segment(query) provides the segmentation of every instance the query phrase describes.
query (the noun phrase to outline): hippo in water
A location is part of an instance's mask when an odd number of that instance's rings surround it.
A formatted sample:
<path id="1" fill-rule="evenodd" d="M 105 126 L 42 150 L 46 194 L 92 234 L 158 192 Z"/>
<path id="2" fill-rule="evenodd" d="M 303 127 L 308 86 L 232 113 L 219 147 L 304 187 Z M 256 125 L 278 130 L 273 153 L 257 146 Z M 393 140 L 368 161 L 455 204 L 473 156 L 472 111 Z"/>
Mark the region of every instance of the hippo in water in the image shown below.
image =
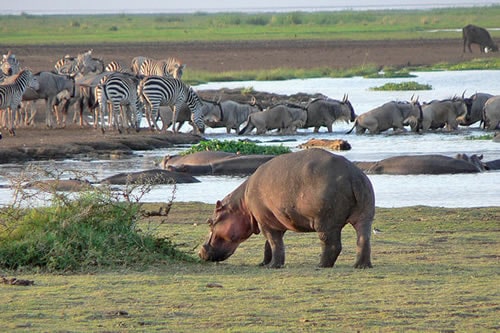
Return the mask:
<path id="1" fill-rule="evenodd" d="M 372 268 L 370 238 L 375 210 L 375 200 L 373 188 L 368 178 L 360 169 L 343 157 L 328 152 L 322 149 L 313 148 L 302 151 L 277 156 L 261 166 L 237 188 L 221 201 L 217 201 L 213 217 L 208 220 L 211 230 L 207 240 L 198 253 L 202 259 L 212 261 L 223 261 L 234 253 L 239 244 L 254 234 L 262 232 L 266 240 L 262 265 L 274 268 L 282 267 L 285 262 L 285 252 L 283 237 L 286 231 L 305 232 L 317 232 L 323 246 L 319 267 L 333 267 L 341 250 L 341 231 L 348 222 L 354 227 L 357 233 L 357 257 L 354 268 Z"/>

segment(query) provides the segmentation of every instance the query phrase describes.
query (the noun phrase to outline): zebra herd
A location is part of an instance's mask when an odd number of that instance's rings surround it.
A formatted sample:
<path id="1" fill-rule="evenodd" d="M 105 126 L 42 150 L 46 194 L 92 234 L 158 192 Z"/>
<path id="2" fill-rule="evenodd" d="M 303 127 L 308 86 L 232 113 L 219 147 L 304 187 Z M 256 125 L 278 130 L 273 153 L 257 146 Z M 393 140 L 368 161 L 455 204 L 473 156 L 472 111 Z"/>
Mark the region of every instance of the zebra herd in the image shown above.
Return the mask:
<path id="1" fill-rule="evenodd" d="M 75 106 L 75 120 L 79 112 L 81 127 L 85 124 L 84 110 L 90 110 L 93 117 L 93 127 L 99 127 L 104 132 L 107 128 L 120 130 L 133 128 L 139 131 L 141 119 L 145 115 L 150 127 L 157 130 L 156 121 L 161 105 L 172 108 L 174 124 L 177 119 L 178 110 L 186 104 L 191 112 L 191 120 L 196 132 L 204 132 L 204 124 L 202 110 L 203 104 L 195 91 L 181 80 L 185 66 L 176 57 L 160 60 L 139 56 L 132 59 L 130 69 L 124 67 L 114 60 L 105 66 L 102 60 L 92 56 L 92 49 L 75 56 L 66 55 L 56 62 L 52 71 L 33 74 L 29 69 L 22 70 L 19 61 L 11 51 L 4 55 L 1 63 L 0 86 L 0 125 L 4 128 L 8 128 L 10 134 L 15 135 L 15 126 L 30 125 L 34 117 L 33 106 L 28 103 L 37 97 L 45 99 L 47 106 L 46 125 L 52 128 L 52 116 L 55 115 L 58 126 L 65 126 L 66 116 L 70 107 Z M 72 88 L 68 88 L 69 79 L 72 83 Z M 22 112 L 21 103 L 26 104 Z M 62 122 L 58 114 L 62 114 Z"/>

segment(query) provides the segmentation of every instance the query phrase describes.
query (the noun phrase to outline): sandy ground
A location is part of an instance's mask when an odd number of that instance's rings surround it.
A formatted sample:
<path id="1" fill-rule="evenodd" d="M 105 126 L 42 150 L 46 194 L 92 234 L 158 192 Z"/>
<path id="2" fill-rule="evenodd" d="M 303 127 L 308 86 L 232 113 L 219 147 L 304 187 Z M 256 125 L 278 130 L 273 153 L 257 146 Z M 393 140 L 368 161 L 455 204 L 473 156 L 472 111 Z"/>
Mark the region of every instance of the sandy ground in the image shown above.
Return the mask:
<path id="1" fill-rule="evenodd" d="M 83 45 L 29 45 L 12 48 L 24 66 L 31 67 L 33 71 L 51 70 L 57 60 L 67 54 L 74 56 L 92 48 L 93 55 L 102 59 L 107 63 L 113 60 L 118 61 L 128 67 L 133 57 L 140 55 L 161 59 L 174 56 L 180 59 L 187 65 L 187 69 L 214 71 L 248 70 L 257 69 L 270 69 L 279 67 L 294 68 L 312 68 L 317 67 L 346 68 L 370 64 L 382 66 L 399 66 L 433 64 L 440 62 L 456 62 L 479 56 L 478 48 L 473 48 L 474 54 L 462 53 L 462 39 L 444 39 L 440 40 L 396 40 L 368 41 L 328 40 L 247 41 L 241 42 L 200 42 L 166 43 L 101 44 Z M 5 51 L 11 47 L 0 44 L 0 50 Z"/>
<path id="2" fill-rule="evenodd" d="M 123 66 L 128 66 L 134 56 L 142 55 L 160 59 L 175 55 L 187 65 L 186 70 L 225 71 L 263 69 L 270 69 L 279 67 L 292 68 L 313 68 L 317 67 L 346 68 L 372 64 L 397 67 L 411 65 L 422 65 L 443 62 L 453 63 L 477 57 L 487 57 L 495 55 L 480 55 L 478 49 L 474 48 L 474 54 L 462 53 L 462 41 L 458 38 L 444 40 L 414 40 L 354 41 L 334 40 L 330 41 L 316 40 L 263 41 L 227 42 L 146 43 L 78 45 L 30 45 L 13 47 L 0 44 L 0 49 L 4 54 L 10 48 L 21 62 L 22 66 L 29 67 L 34 71 L 50 71 L 58 59 L 67 54 L 74 56 L 89 49 L 93 49 L 93 55 L 102 59 L 106 63 L 113 60 L 119 61 Z M 133 142 L 151 135 L 147 130 L 132 134 L 109 133 L 105 135 L 91 128 L 81 129 L 72 124 L 65 129 L 46 129 L 40 124 L 35 128 L 17 128 L 15 137 L 10 137 L 6 131 L 0 141 L 0 163 L 8 162 L 10 157 L 5 153 L 7 149 L 23 152 L 30 148 L 66 146 L 76 143 L 80 147 L 96 142 L 109 141 L 109 137 L 118 137 L 114 140 Z M 197 141 L 191 137 L 179 140 Z M 74 152 L 79 150 L 73 146 Z"/>

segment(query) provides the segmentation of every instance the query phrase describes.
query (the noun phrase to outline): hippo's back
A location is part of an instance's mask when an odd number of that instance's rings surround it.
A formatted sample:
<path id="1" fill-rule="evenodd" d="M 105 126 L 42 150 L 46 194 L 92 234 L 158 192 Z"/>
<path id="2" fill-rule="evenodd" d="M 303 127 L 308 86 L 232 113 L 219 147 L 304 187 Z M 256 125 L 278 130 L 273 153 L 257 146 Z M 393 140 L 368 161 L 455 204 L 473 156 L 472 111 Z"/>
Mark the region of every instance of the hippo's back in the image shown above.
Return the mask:
<path id="1" fill-rule="evenodd" d="M 276 157 L 259 167 L 256 171 L 248 180 L 245 199 L 250 210 L 257 214 L 272 214 L 278 218 L 283 218 L 293 220 L 300 225 L 293 226 L 300 230 L 302 224 L 303 231 L 316 229 L 310 225 L 326 216 L 337 216 L 344 221 L 353 214 L 362 214 L 373 215 L 375 202 L 372 185 L 366 175 L 352 163 L 343 157 L 328 152 L 322 149 L 313 148 Z"/>

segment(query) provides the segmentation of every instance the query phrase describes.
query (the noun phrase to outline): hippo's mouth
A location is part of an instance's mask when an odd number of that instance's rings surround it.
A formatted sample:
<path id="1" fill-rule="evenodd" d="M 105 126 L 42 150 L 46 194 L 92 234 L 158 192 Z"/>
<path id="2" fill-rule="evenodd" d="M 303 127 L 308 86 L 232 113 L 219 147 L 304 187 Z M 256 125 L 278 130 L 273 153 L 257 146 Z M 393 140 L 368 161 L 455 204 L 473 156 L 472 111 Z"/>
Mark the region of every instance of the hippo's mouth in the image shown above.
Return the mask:
<path id="1" fill-rule="evenodd" d="M 204 260 L 207 261 L 218 262 L 223 261 L 229 258 L 234 252 L 234 250 L 218 249 L 217 249 L 213 247 L 208 244 L 204 244 L 199 252 L 199 257 Z"/>

